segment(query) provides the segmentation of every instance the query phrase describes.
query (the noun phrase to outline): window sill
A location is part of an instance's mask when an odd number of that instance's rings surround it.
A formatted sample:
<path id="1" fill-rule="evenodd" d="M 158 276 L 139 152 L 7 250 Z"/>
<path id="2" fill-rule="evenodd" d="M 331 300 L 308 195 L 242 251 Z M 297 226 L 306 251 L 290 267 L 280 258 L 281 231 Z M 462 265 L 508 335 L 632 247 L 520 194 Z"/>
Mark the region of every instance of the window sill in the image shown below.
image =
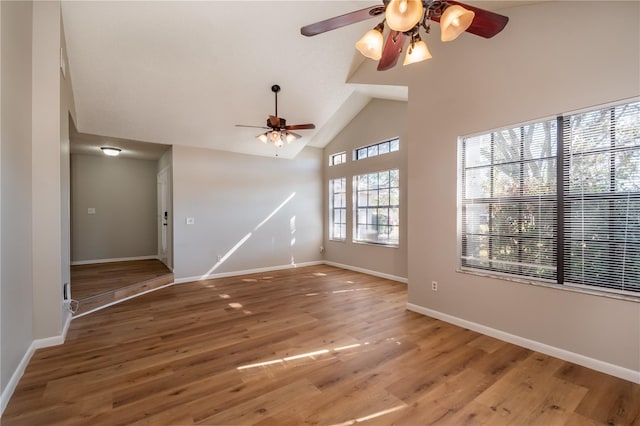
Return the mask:
<path id="1" fill-rule="evenodd" d="M 393 248 L 398 248 L 400 244 L 392 244 L 379 242 L 367 241 L 352 240 L 352 243 L 357 244 L 368 245 L 384 247 Z"/>
<path id="2" fill-rule="evenodd" d="M 504 275 L 497 273 L 490 273 L 462 267 L 457 267 L 456 272 L 488 278 L 514 282 L 522 284 L 526 284 L 549 288 L 560 290 L 573 292 L 614 299 L 623 300 L 631 302 L 640 303 L 640 295 L 636 296 L 615 293 L 594 289 L 590 289 L 568 285 L 564 285 L 558 284 L 548 281 L 520 278 L 508 275 Z"/>

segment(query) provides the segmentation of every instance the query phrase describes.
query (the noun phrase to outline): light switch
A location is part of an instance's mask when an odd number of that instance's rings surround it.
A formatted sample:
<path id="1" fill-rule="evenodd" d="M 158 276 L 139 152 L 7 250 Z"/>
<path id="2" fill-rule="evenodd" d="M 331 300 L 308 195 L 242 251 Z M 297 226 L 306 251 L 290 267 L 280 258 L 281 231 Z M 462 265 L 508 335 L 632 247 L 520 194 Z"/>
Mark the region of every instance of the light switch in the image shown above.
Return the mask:
<path id="1" fill-rule="evenodd" d="M 187 217 L 186 220 L 186 224 L 189 225 L 193 225 L 195 223 L 195 219 L 192 217 Z"/>
<path id="2" fill-rule="evenodd" d="M 96 214 L 96 209 L 94 208 L 88 208 L 88 214 Z"/>

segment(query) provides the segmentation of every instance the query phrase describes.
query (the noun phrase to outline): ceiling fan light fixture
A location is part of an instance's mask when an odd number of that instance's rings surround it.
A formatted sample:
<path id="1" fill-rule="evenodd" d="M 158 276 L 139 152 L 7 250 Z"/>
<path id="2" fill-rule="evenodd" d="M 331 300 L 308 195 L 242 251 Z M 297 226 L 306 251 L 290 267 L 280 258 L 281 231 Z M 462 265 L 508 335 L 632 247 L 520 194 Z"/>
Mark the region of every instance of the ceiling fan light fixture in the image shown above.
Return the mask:
<path id="1" fill-rule="evenodd" d="M 280 131 L 276 130 L 271 130 L 273 131 L 268 132 L 267 131 L 269 140 L 273 142 L 273 143 L 277 143 L 277 142 L 282 140 L 282 135 Z"/>
<path id="2" fill-rule="evenodd" d="M 394 31 L 405 32 L 413 28 L 423 17 L 424 11 L 422 0 L 391 0 L 387 5 L 385 11 L 385 18 L 388 26 Z"/>
<path id="3" fill-rule="evenodd" d="M 104 146 L 100 148 L 105 155 L 110 156 L 117 156 L 120 154 L 121 150 L 120 148 Z"/>
<path id="4" fill-rule="evenodd" d="M 426 43 L 418 37 L 417 40 L 411 43 L 408 49 L 404 59 L 403 66 L 409 65 L 415 63 L 433 58 L 431 54 Z"/>
<path id="5" fill-rule="evenodd" d="M 446 8 L 440 19 L 441 31 L 441 41 L 445 42 L 455 40 L 457 37 L 468 29 L 472 23 L 475 16 L 474 12 L 466 9 L 458 5 L 453 5 Z"/>
<path id="6" fill-rule="evenodd" d="M 267 137 L 267 133 L 264 133 L 259 135 L 258 134 L 257 139 L 260 141 L 265 144 L 269 141 L 269 138 Z"/>
<path id="7" fill-rule="evenodd" d="M 382 23 L 374 28 L 366 32 L 363 36 L 355 45 L 356 49 L 363 55 L 368 58 L 375 60 L 379 60 L 382 56 L 383 42 L 383 25 Z"/>
<path id="8" fill-rule="evenodd" d="M 296 136 L 291 133 L 287 132 L 286 133 L 286 139 L 287 143 L 290 143 L 296 140 L 297 138 Z"/>

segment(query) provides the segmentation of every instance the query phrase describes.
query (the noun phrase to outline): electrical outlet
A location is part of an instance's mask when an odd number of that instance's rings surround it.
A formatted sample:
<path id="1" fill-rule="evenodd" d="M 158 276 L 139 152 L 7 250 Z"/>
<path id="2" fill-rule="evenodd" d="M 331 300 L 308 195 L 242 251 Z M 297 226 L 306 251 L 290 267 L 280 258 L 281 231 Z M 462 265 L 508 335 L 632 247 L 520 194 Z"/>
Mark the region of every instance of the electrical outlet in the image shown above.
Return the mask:
<path id="1" fill-rule="evenodd" d="M 432 281 L 431 286 L 432 291 L 437 292 L 438 290 L 438 285 L 437 281 Z"/>

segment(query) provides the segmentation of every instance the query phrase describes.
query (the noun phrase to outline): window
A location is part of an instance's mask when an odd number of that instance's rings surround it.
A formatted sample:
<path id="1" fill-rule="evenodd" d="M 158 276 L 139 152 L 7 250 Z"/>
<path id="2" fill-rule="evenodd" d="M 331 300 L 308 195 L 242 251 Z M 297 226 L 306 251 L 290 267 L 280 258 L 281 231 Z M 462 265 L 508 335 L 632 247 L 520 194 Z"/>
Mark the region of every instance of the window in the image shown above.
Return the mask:
<path id="1" fill-rule="evenodd" d="M 545 280 L 565 285 L 578 286 L 638 295 L 640 291 L 640 103 L 636 102 L 557 118 L 461 139 L 459 150 L 460 171 L 459 188 L 460 263 L 463 268 L 479 269 Z"/>
<path id="2" fill-rule="evenodd" d="M 399 169 L 383 171 L 354 176 L 353 180 L 354 192 L 354 214 L 355 218 L 354 231 L 354 241 L 373 243 L 397 246 L 399 241 Z"/>
<path id="3" fill-rule="evenodd" d="M 630 291 L 640 295 L 640 103 L 637 102 L 569 116 L 563 120 L 564 160 L 563 170 L 565 175 L 564 190 L 564 226 L 565 234 L 564 281 L 571 284 L 593 286 L 620 291 Z"/>
<path id="4" fill-rule="evenodd" d="M 344 178 L 333 179 L 329 181 L 329 193 L 330 198 L 329 203 L 329 210 L 330 222 L 329 226 L 330 232 L 329 239 L 343 241 L 346 239 L 346 178 Z"/>
<path id="5" fill-rule="evenodd" d="M 385 154 L 399 150 L 399 138 L 394 139 L 390 140 L 359 148 L 355 149 L 353 156 L 354 160 L 358 160 Z"/>
<path id="6" fill-rule="evenodd" d="M 341 164 L 346 162 L 346 152 L 342 152 L 340 153 L 332 154 L 329 159 L 329 166 L 331 166 Z"/>

